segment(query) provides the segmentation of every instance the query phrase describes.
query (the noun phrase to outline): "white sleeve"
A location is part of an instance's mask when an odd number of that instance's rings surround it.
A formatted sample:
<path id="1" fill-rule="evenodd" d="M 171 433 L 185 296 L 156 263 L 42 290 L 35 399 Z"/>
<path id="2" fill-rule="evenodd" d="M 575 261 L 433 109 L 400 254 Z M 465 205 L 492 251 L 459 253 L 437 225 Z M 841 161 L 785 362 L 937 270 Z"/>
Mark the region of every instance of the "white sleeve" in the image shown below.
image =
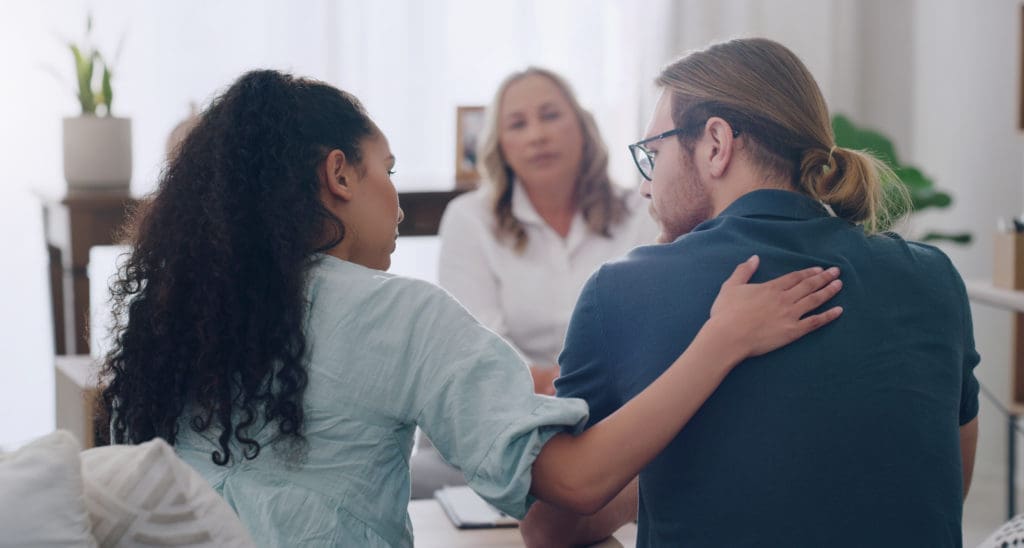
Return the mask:
<path id="1" fill-rule="evenodd" d="M 459 301 L 478 321 L 507 340 L 508 336 L 504 313 L 499 296 L 501 281 L 492 265 L 490 251 L 499 244 L 485 218 L 472 208 L 479 206 L 472 195 L 452 202 L 443 215 L 439 230 L 441 242 L 438 266 L 438 283 Z"/>

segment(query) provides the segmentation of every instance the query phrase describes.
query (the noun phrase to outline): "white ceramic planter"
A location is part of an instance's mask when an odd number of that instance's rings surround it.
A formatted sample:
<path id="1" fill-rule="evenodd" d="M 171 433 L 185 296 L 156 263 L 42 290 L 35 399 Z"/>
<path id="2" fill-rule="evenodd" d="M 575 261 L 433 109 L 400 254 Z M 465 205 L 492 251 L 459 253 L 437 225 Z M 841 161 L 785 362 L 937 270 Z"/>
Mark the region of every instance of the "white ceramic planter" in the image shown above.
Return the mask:
<path id="1" fill-rule="evenodd" d="M 121 189 L 128 190 L 132 173 L 131 119 L 125 118 L 87 116 L 63 118 L 63 141 L 64 175 L 70 189 Z"/>

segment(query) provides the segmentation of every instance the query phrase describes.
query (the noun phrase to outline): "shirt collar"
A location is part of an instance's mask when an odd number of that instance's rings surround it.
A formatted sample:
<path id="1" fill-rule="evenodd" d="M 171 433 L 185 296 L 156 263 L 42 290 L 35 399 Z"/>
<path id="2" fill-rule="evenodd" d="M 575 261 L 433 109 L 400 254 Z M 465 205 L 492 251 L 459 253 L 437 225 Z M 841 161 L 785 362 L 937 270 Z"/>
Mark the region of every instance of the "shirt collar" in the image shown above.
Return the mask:
<path id="1" fill-rule="evenodd" d="M 829 217 L 829 213 L 821 203 L 803 194 L 793 191 L 774 189 L 759 189 L 741 196 L 720 213 L 718 217 L 731 216 L 745 217 L 768 216 L 804 220 Z"/>
<path id="2" fill-rule="evenodd" d="M 527 194 L 516 182 L 512 181 L 513 188 L 511 202 L 511 211 L 514 217 L 524 224 L 537 226 L 553 235 L 556 233 L 537 212 Z M 573 216 L 569 232 L 565 238 L 559 237 L 570 251 L 574 250 L 585 240 L 589 230 L 581 212 L 577 210 Z"/>
<path id="3" fill-rule="evenodd" d="M 513 186 L 511 201 L 511 214 L 522 223 L 537 224 L 544 224 L 543 220 L 538 213 L 524 190 L 514 181 L 510 181 Z"/>

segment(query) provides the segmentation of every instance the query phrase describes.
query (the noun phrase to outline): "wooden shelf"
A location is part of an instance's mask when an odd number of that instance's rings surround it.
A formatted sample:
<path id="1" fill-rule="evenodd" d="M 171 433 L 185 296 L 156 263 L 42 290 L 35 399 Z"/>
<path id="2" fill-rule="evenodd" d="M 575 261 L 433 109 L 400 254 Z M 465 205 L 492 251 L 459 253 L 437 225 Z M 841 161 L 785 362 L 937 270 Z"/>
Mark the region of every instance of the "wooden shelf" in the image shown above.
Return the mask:
<path id="1" fill-rule="evenodd" d="M 89 249 L 94 246 L 118 243 L 123 225 L 141 199 L 120 191 L 97 190 L 93 191 L 73 191 L 61 196 L 39 195 L 43 208 L 45 233 L 50 262 L 50 272 L 56 354 L 86 354 L 90 353 L 87 324 L 90 310 L 88 268 Z M 400 234 L 406 236 L 433 235 L 437 233 L 441 217 L 449 201 L 464 190 L 406 192 L 399 195 L 405 218 L 399 227 Z"/>
<path id="2" fill-rule="evenodd" d="M 55 356 L 56 427 L 71 432 L 79 441 L 84 449 L 104 444 L 108 436 L 109 421 L 100 420 L 97 424 L 97 417 L 102 416 L 99 405 L 101 387 L 99 383 L 100 363 L 87 355 L 76 356 Z"/>
<path id="3" fill-rule="evenodd" d="M 1012 312 L 1010 344 L 1011 348 L 1010 363 L 1010 401 L 1005 405 L 1011 413 L 1019 416 L 1024 414 L 1024 291 L 999 287 L 986 280 L 964 280 L 969 299 L 973 302 Z"/>
<path id="4" fill-rule="evenodd" d="M 972 301 L 1015 312 L 1024 313 L 1024 291 L 1008 289 L 995 286 L 990 281 L 976 280 L 966 280 L 965 283 L 968 295 Z"/>

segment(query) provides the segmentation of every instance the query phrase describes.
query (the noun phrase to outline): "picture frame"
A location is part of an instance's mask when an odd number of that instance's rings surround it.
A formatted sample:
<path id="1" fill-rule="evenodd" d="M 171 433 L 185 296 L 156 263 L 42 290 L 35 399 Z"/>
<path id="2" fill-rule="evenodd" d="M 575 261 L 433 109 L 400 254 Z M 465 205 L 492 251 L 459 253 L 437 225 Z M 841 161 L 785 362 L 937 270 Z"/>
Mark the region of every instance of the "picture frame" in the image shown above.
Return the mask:
<path id="1" fill-rule="evenodd" d="M 470 106 L 457 106 L 456 113 L 455 169 L 457 189 L 466 189 L 475 188 L 479 183 L 481 177 L 478 168 L 476 151 L 480 134 L 484 126 L 485 107 L 474 105 Z"/>

